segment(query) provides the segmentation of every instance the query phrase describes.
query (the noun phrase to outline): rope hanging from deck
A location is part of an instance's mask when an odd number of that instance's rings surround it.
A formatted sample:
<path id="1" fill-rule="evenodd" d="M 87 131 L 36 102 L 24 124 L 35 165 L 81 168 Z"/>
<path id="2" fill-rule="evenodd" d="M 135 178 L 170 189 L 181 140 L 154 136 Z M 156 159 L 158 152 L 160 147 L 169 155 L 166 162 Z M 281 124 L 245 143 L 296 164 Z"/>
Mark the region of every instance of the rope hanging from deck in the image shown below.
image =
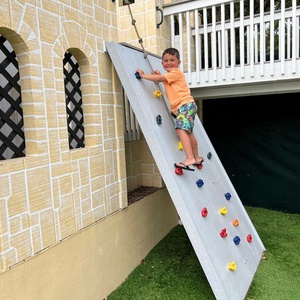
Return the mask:
<path id="1" fill-rule="evenodd" d="M 143 51 L 144 57 L 146 60 L 148 64 L 152 74 L 154 73 L 154 70 L 148 57 L 148 54 L 144 47 L 143 42 L 143 40 L 140 35 L 138 31 L 138 29 L 136 25 L 136 21 L 133 16 L 133 14 L 129 3 L 128 6 L 128 7 L 131 18 L 131 22 L 134 27 L 136 34 L 137 35 L 139 44 L 140 44 Z M 156 84 L 157 91 L 159 91 L 160 96 L 162 99 L 165 105 L 165 107 L 167 110 L 168 114 L 172 120 L 173 122 L 173 118 L 171 114 L 170 115 L 170 110 L 165 99 L 163 94 L 160 88 L 160 86 L 158 82 L 154 82 L 155 86 Z M 154 95 L 156 92 L 155 90 Z"/>

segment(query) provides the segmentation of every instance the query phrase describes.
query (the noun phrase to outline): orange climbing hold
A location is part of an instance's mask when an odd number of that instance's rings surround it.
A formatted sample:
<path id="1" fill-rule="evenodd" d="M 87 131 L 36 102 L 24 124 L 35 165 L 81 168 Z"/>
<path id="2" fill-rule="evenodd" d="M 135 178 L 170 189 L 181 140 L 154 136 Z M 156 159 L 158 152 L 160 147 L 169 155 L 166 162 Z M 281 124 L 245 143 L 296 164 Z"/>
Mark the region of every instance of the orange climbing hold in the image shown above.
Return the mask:
<path id="1" fill-rule="evenodd" d="M 233 226 L 237 227 L 239 224 L 239 223 L 238 219 L 234 219 L 232 223 L 233 225 Z"/>

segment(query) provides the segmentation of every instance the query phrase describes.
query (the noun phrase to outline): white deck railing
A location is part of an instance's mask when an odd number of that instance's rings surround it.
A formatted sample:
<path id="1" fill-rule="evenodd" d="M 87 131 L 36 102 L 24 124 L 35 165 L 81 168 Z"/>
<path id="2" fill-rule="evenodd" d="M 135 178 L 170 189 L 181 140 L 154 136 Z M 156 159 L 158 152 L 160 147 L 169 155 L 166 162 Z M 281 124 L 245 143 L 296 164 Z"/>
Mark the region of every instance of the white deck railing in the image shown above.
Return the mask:
<path id="1" fill-rule="evenodd" d="M 172 46 L 177 48 L 183 54 L 181 58 L 182 62 L 181 66 L 186 74 L 190 87 L 205 87 L 221 85 L 251 83 L 261 81 L 288 80 L 294 80 L 300 77 L 299 23 L 300 9 L 296 0 L 292 0 L 291 6 L 287 7 L 285 0 L 278 1 L 270 0 L 266 8 L 265 1 L 261 0 L 222 0 L 194 0 L 192 1 L 183 1 L 165 6 L 163 10 L 165 17 L 169 18 Z"/>

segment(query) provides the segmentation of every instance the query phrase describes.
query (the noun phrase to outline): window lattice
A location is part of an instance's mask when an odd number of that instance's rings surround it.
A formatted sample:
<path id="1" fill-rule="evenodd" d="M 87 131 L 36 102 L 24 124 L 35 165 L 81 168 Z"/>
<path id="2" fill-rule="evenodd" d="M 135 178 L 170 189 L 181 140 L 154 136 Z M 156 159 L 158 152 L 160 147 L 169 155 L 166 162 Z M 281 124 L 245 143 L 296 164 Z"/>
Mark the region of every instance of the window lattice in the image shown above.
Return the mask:
<path id="1" fill-rule="evenodd" d="M 79 65 L 75 57 L 70 53 L 66 52 L 63 62 L 64 72 L 64 78 L 66 101 L 67 121 L 68 125 L 69 141 L 69 149 L 81 148 L 85 147 L 84 140 L 84 124 L 82 104 L 81 82 L 80 79 L 80 70 Z"/>
<path id="2" fill-rule="evenodd" d="M 23 128 L 23 114 L 21 96 L 21 88 L 19 84 L 20 79 L 19 74 L 18 61 L 15 53 L 11 45 L 4 37 L 0 35 L 0 160 L 4 160 L 19 157 L 25 156 L 25 138 Z"/>

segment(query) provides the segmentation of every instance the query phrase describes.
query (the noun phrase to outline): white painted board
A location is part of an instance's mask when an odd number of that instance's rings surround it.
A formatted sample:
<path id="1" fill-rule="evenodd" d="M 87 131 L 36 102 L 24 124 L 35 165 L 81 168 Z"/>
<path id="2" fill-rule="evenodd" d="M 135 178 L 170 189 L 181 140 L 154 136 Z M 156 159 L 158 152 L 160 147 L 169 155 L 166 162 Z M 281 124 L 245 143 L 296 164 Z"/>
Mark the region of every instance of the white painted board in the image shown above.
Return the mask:
<path id="1" fill-rule="evenodd" d="M 162 98 L 155 98 L 153 94 L 157 87 L 155 83 L 145 80 L 136 78 L 135 74 L 137 67 L 151 74 L 151 67 L 165 73 L 162 67 L 160 58 L 154 55 L 148 54 L 146 60 L 143 52 L 127 45 L 122 45 L 107 41 L 106 48 L 122 84 L 160 172 L 198 258 L 210 284 L 217 300 L 239 300 L 244 299 L 254 276 L 265 248 L 245 210 L 215 151 L 198 117 L 196 118 L 194 132 L 199 144 L 199 154 L 205 158 L 204 167 L 200 170 L 196 169 L 192 172 L 186 170 L 182 176 L 174 174 L 174 163 L 185 160 L 184 152 L 177 147 L 179 141 L 174 128 L 174 121 L 171 117 Z M 228 267 L 234 261 L 237 270 L 232 271 Z M 156 118 L 159 114 L 162 119 L 162 125 L 157 124 Z M 220 233 L 225 228 L 228 235 L 224 239 Z M 201 212 L 205 207 L 209 213 L 204 218 Z M 200 178 L 204 183 L 203 187 L 198 187 L 197 182 Z M 219 212 L 224 206 L 227 212 L 224 216 Z M 238 246 L 233 240 L 237 235 L 240 239 Z M 247 241 L 247 237 L 250 233 L 253 242 Z M 230 193 L 231 197 L 228 201 L 224 195 Z M 239 223 L 238 227 L 233 225 L 235 218 Z M 211 159 L 206 158 L 208 153 L 212 153 Z M 160 88 L 164 92 L 164 88 L 161 83 Z M 165 93 L 163 98 L 167 100 Z"/>

